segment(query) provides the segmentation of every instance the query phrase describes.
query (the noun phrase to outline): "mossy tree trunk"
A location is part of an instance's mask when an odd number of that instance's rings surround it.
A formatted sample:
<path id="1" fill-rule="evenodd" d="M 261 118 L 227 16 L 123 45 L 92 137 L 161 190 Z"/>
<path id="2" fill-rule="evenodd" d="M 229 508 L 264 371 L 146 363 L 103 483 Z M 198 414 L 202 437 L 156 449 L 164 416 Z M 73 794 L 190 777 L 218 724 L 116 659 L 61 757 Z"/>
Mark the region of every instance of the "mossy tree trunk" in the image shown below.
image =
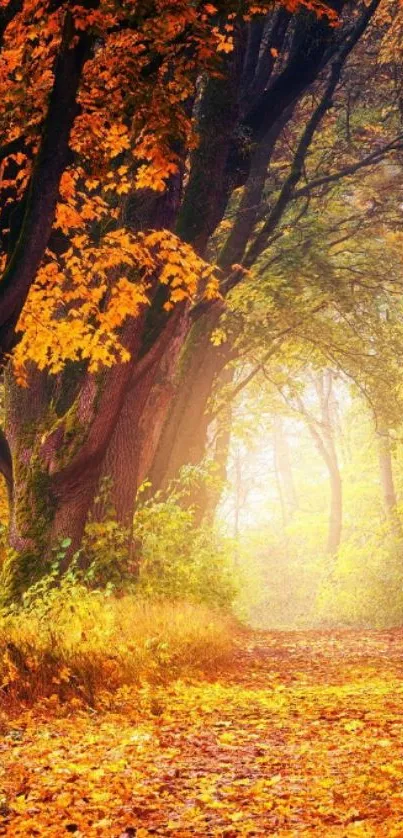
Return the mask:
<path id="1" fill-rule="evenodd" d="M 70 555 L 79 547 L 88 510 L 88 505 L 97 484 L 98 475 L 96 465 L 82 470 L 79 481 L 60 481 L 60 467 L 67 462 L 71 453 L 79 448 L 86 432 L 85 424 L 80 422 L 76 412 L 72 411 L 63 429 L 59 425 L 56 436 L 52 439 L 52 428 L 58 420 L 49 406 L 46 377 L 34 374 L 35 385 L 26 390 L 19 387 L 8 375 L 7 390 L 7 436 L 12 460 L 13 482 L 9 530 L 9 544 L 12 549 L 3 569 L 2 588 L 3 600 L 16 600 L 29 587 L 50 571 L 61 543 L 66 539 L 71 540 Z"/>
<path id="2" fill-rule="evenodd" d="M 13 550 L 4 568 L 2 584 L 5 599 L 15 599 L 28 587 L 49 571 L 59 544 L 67 538 L 71 542 L 66 554 L 66 564 L 80 545 L 88 512 L 98 485 L 103 459 L 121 411 L 132 376 L 131 364 L 121 364 L 99 375 L 83 374 L 78 391 L 72 395 L 71 404 L 65 405 L 65 393 L 60 393 L 54 379 L 43 373 L 32 372 L 29 389 L 21 388 L 9 373 L 6 388 L 6 433 L 12 461 L 13 485 L 9 542 Z M 138 360 L 145 315 L 132 323 L 124 337 L 127 348 L 131 350 L 134 366 Z"/>
<path id="3" fill-rule="evenodd" d="M 12 488 L 10 508 L 9 543 L 13 551 L 6 562 L 3 572 L 3 582 L 6 599 L 12 599 L 34 582 L 49 569 L 47 554 L 49 534 L 55 513 L 55 499 L 51 490 L 51 483 L 47 465 L 42 456 L 41 447 L 41 439 L 50 420 L 46 375 L 31 371 L 31 387 L 27 389 L 19 387 L 9 372 L 6 381 L 6 437 L 12 464 Z"/>
<path id="4" fill-rule="evenodd" d="M 199 462 L 203 455 L 209 421 L 208 404 L 215 381 L 228 360 L 227 347 L 213 347 L 210 338 L 222 312 L 222 304 L 199 304 L 198 319 L 192 321 L 187 305 L 167 317 L 161 297 L 156 292 L 148 313 L 127 322 L 122 339 L 133 359 L 96 377 L 83 373 L 72 401 L 59 410 L 46 376 L 24 393 L 10 382 L 7 428 L 12 461 L 13 501 L 10 543 L 20 550 L 6 567 L 6 591 L 11 596 L 20 593 L 50 566 L 54 547 L 66 537 L 73 539 L 68 557 L 79 546 L 83 529 L 101 475 L 110 467 L 120 472 L 120 485 L 116 485 L 116 502 L 123 520 L 130 518 L 135 486 L 150 472 L 156 487 L 165 485 L 184 462 Z M 169 210 L 174 216 L 168 225 L 205 254 L 237 186 L 246 183 L 245 198 L 238 224 L 238 235 L 230 239 L 222 261 L 224 294 L 244 277 L 242 271 L 231 271 L 234 257 L 241 259 L 257 223 L 254 208 L 264 189 L 271 152 L 295 102 L 316 78 L 331 57 L 335 31 L 326 18 L 304 12 L 300 15 L 280 17 L 263 44 L 258 30 L 245 39 L 248 28 L 242 28 L 236 48 L 229 58 L 228 78 L 215 77 L 206 84 L 204 97 L 197 105 L 201 140 L 192 157 L 188 180 L 176 186 Z M 287 57 L 269 84 L 273 61 L 262 70 L 261 59 L 274 54 L 285 38 L 288 44 Z M 286 204 L 283 192 L 281 205 L 274 214 L 277 224 Z M 366 14 L 369 19 L 379 0 L 373 0 Z M 333 0 L 331 5 L 340 11 L 345 0 Z M 142 223 L 147 227 L 156 225 L 142 215 Z M 167 225 L 167 207 L 163 206 L 163 227 Z M 308 136 L 320 123 L 321 110 Z M 2 470 L 10 471 L 6 456 Z M 337 41 L 343 40 L 338 29 Z"/>

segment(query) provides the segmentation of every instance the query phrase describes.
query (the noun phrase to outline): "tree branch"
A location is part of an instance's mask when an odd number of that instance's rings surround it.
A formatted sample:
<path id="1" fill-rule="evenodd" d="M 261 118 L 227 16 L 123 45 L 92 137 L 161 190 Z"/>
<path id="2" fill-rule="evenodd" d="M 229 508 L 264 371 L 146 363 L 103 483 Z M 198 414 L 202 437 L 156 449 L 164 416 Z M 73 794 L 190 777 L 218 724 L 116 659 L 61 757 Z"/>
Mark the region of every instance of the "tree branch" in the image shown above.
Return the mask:
<path id="1" fill-rule="evenodd" d="M 11 350 L 15 336 L 15 327 L 31 286 L 35 278 L 50 238 L 59 192 L 60 179 L 68 163 L 70 133 L 78 110 L 77 95 L 84 65 L 90 55 L 93 39 L 85 32 L 76 32 L 71 12 L 66 11 L 61 44 L 55 67 L 54 81 L 43 131 L 42 140 L 25 200 L 25 211 L 19 236 L 0 283 L 0 358 Z M 89 0 L 88 5 L 97 7 L 99 0 Z"/>
<path id="2" fill-rule="evenodd" d="M 243 263 L 249 269 L 259 257 L 266 247 L 267 238 L 277 226 L 294 194 L 295 188 L 302 176 L 305 158 L 314 136 L 327 110 L 333 105 L 332 98 L 337 86 L 345 63 L 347 58 L 363 34 L 379 4 L 381 0 L 373 0 L 365 9 L 351 34 L 340 47 L 331 65 L 329 78 L 320 101 L 311 116 L 299 141 L 290 172 L 284 183 L 279 196 L 262 228 L 249 248 Z"/>
<path id="3" fill-rule="evenodd" d="M 293 193 L 294 199 L 308 195 L 314 190 L 324 185 L 330 184 L 338 181 L 345 177 L 353 175 L 358 171 L 363 168 L 379 162 L 391 151 L 403 148 L 403 134 L 399 134 L 397 137 L 381 148 L 371 153 L 364 158 L 354 164 L 347 166 L 339 171 L 313 180 Z"/>
<path id="4" fill-rule="evenodd" d="M 285 67 L 269 88 L 265 90 L 254 104 L 245 121 L 245 127 L 250 130 L 254 141 L 259 141 L 266 135 L 270 127 L 279 117 L 284 110 L 295 102 L 303 91 L 307 89 L 315 80 L 322 65 L 324 56 L 334 36 L 334 29 L 330 24 L 330 20 L 326 17 L 318 18 L 313 10 L 308 16 L 305 11 L 298 16 L 290 50 L 290 58 Z M 338 14 L 345 4 L 345 0 L 333 0 L 328 5 Z"/>
<path id="5" fill-rule="evenodd" d="M 276 353 L 283 339 L 300 326 L 306 318 L 301 318 L 298 322 L 291 325 L 278 334 L 273 340 L 274 346 L 271 347 L 262 359 L 240 383 L 234 388 L 229 397 L 225 402 L 218 407 L 216 411 L 212 414 L 212 418 L 214 418 L 233 401 L 236 397 L 253 379 L 256 375 L 264 369 L 265 365 Z M 308 313 L 310 317 L 327 307 L 327 303 L 321 303 Z"/>

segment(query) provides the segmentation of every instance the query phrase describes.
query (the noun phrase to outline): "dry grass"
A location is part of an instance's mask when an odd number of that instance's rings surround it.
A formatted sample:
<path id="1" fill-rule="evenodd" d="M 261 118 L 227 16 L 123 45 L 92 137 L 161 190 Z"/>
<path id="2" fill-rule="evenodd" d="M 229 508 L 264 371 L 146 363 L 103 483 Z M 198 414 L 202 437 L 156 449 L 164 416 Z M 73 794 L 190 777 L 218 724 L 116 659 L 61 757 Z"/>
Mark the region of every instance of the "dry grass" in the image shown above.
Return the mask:
<path id="1" fill-rule="evenodd" d="M 7 709 L 55 696 L 61 703 L 79 699 L 83 704 L 96 705 L 106 695 L 110 695 L 126 685 L 137 685 L 145 682 L 163 683 L 175 677 L 212 671 L 230 655 L 232 647 L 232 624 L 226 617 L 197 604 L 142 601 L 128 595 L 119 599 L 79 589 L 58 593 L 41 603 L 36 603 L 26 610 L 0 618 L 0 684 L 3 707 Z"/>

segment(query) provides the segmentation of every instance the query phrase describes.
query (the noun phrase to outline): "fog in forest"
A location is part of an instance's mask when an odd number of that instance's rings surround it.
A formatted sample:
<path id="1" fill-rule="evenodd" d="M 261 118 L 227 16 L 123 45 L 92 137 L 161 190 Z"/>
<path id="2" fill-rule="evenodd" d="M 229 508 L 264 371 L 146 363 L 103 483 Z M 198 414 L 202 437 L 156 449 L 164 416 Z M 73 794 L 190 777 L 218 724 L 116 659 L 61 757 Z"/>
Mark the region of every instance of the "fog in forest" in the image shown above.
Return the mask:
<path id="1" fill-rule="evenodd" d="M 403 828 L 403 0 L 0 0 L 0 835 L 93 838 L 295 838 L 402 838 Z"/>
<path id="2" fill-rule="evenodd" d="M 293 389 L 295 382 L 280 385 L 260 378 L 234 408 L 234 432 L 229 445 L 226 485 L 217 514 L 217 522 L 234 542 L 234 565 L 244 578 L 238 605 L 254 626 L 288 628 L 346 626 L 380 627 L 400 624 L 403 602 L 398 558 L 402 550 L 399 500 L 402 476 L 398 453 L 399 437 L 397 432 L 388 434 L 378 426 L 369 405 L 341 373 L 329 368 L 323 372 L 312 369 L 300 371 L 297 394 Z"/>

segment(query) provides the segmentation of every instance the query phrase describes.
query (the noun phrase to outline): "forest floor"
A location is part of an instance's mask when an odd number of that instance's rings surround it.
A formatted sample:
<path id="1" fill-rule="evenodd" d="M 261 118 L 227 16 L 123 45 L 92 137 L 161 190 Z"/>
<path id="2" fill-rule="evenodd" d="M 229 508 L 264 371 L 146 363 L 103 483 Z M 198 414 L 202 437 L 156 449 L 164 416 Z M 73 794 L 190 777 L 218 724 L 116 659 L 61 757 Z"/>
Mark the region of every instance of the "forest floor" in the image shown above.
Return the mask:
<path id="1" fill-rule="evenodd" d="M 301 836 L 403 836 L 403 632 L 272 632 L 240 635 L 233 663 L 212 677 L 123 691 L 111 707 L 96 711 L 51 706 L 51 702 L 4 721 L 0 743 L 1 817 L 0 836 L 97 836 L 119 838 L 159 836 Z"/>

